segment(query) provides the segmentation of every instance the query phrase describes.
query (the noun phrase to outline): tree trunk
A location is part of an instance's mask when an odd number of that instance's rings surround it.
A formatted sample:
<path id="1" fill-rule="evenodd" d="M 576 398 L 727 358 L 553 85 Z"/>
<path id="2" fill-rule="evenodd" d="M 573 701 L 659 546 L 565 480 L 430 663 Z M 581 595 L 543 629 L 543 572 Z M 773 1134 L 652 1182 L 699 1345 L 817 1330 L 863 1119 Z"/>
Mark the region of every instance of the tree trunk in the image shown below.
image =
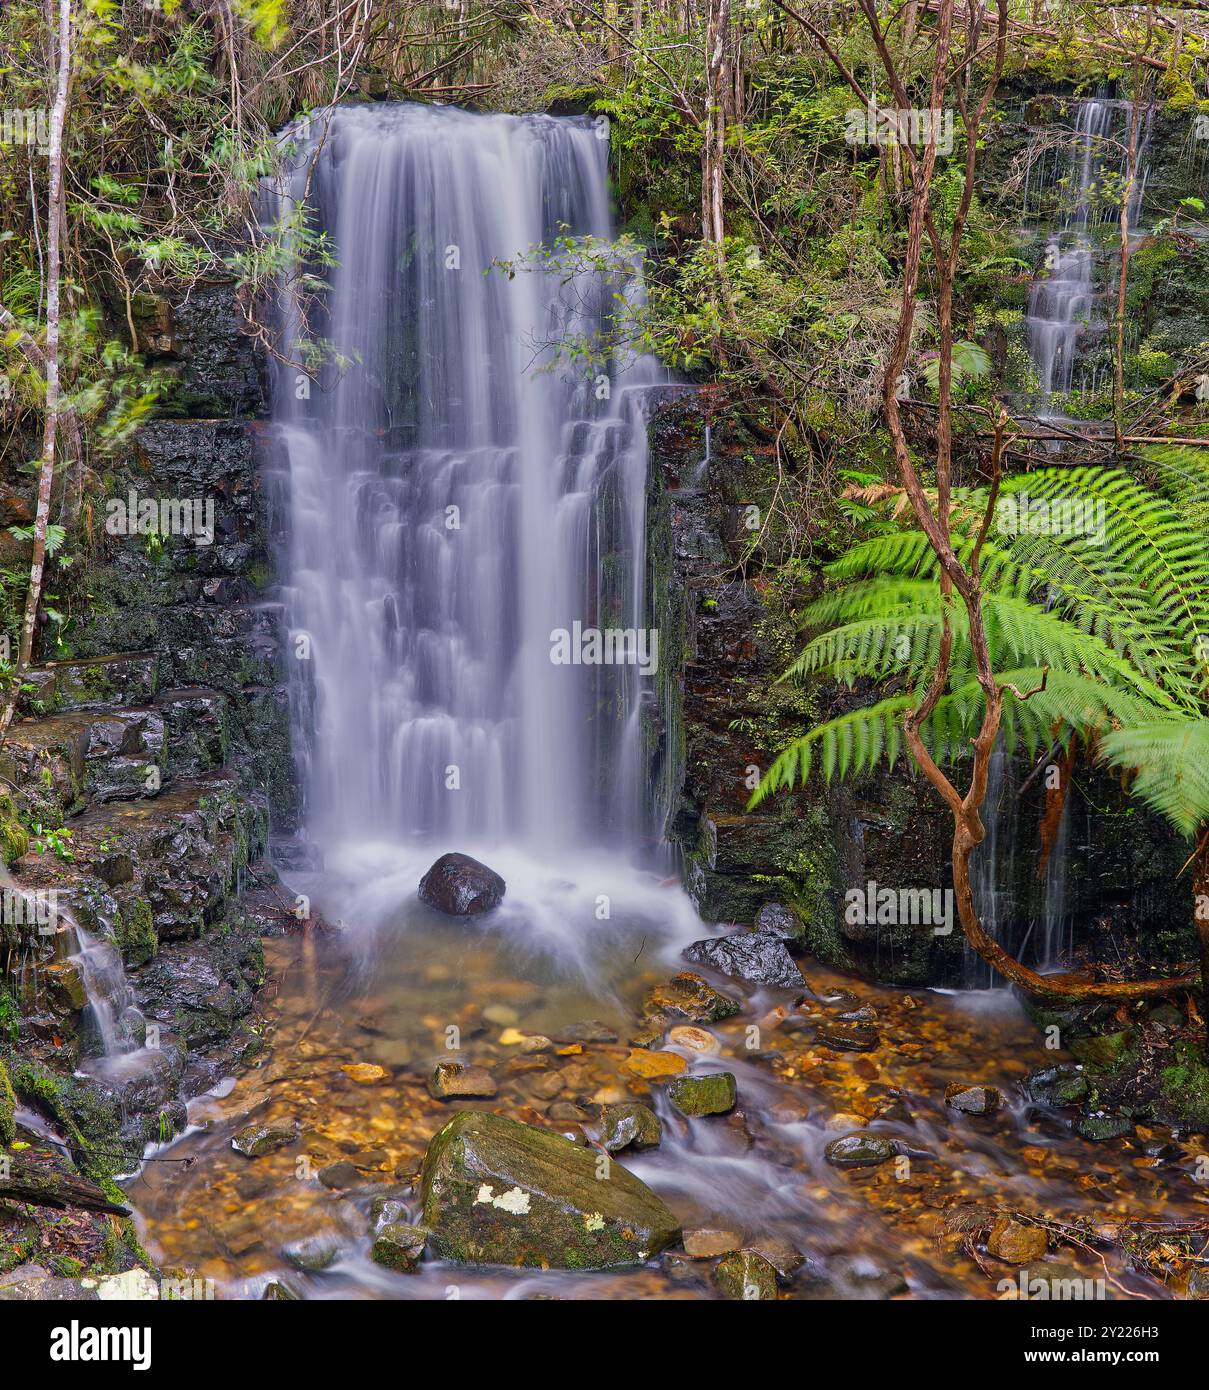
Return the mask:
<path id="1" fill-rule="evenodd" d="M 725 230 L 723 196 L 724 152 L 729 58 L 728 33 L 730 24 L 731 0 L 708 0 L 705 46 L 705 112 L 702 124 L 702 240 L 718 247 L 720 256 Z"/>
<path id="2" fill-rule="evenodd" d="M 67 108 L 71 60 L 71 0 L 59 0 L 58 69 L 55 99 L 51 113 L 48 160 L 47 267 L 47 310 L 45 344 L 45 394 L 43 439 L 28 591 L 12 688 L 0 718 L 0 739 L 12 720 L 23 674 L 31 662 L 46 558 L 46 542 L 55 465 L 55 447 L 60 415 L 60 309 L 62 236 L 64 228 L 64 190 L 63 139 Z"/>
<path id="3" fill-rule="evenodd" d="M 1201 968 L 1201 1014 L 1209 1037 L 1209 826 L 1201 832 L 1193 862 L 1194 920 L 1198 939 Z"/>

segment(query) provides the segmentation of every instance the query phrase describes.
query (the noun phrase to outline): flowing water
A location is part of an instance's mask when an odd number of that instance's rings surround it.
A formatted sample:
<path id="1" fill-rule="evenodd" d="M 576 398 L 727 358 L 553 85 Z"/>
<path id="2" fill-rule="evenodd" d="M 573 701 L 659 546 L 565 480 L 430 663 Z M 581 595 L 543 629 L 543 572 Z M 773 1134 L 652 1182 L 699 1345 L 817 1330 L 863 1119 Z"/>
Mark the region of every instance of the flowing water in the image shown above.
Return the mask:
<path id="1" fill-rule="evenodd" d="M 1031 288 L 1026 319 L 1027 342 L 1038 386 L 1030 404 L 1040 420 L 1064 421 L 1066 398 L 1073 389 L 1095 391 L 1103 379 L 1086 361 L 1109 326 L 1104 287 L 1097 279 L 1097 253 L 1105 232 L 1114 230 L 1120 213 L 1105 191 L 1112 177 L 1124 177 L 1131 111 L 1127 102 L 1090 98 L 1077 102 L 1071 140 L 1057 152 L 1055 161 L 1042 166 L 1041 184 L 1062 184 L 1066 210 L 1047 236 L 1042 267 Z M 1138 135 L 1137 175 L 1130 197 L 1128 216 L 1131 229 L 1138 227 L 1148 175 L 1147 154 L 1152 111 L 1141 113 Z"/>
<path id="2" fill-rule="evenodd" d="M 329 338 L 348 360 L 313 388 L 283 370 L 275 394 L 290 534 L 285 601 L 293 657 L 292 698 L 309 836 L 323 852 L 323 871 L 289 875 L 289 887 L 312 903 L 312 926 L 269 944 L 263 1063 L 190 1104 L 190 1132 L 150 1157 L 129 1187 L 148 1247 L 165 1265 L 187 1267 L 232 1296 L 258 1297 L 275 1278 L 303 1297 L 703 1297 L 713 1293 L 708 1264 L 675 1254 L 644 1268 L 597 1275 L 462 1268 L 426 1260 L 416 1275 L 393 1274 L 369 1260 L 368 1213 L 374 1197 L 390 1193 L 416 1214 L 414 1180 L 427 1142 L 462 1103 L 432 1099 L 425 1084 L 436 1062 L 453 1058 L 491 1068 L 499 1096 L 470 1103 L 591 1140 L 599 1105 L 645 1098 L 665 1124 L 661 1147 L 623 1162 L 668 1200 L 686 1227 L 725 1227 L 739 1239 L 790 1242 L 807 1260 L 794 1288 L 801 1296 L 998 1296 L 998 1287 L 942 1228 L 953 1201 L 993 1201 L 1069 1218 L 1154 1213 L 1197 1201 L 1192 1148 L 1089 1150 L 1045 1109 L 1024 1104 L 1018 1083 L 1029 1069 L 1053 1060 L 1007 994 L 958 996 L 851 987 L 808 964 L 802 991 L 742 991 L 742 1012 L 712 1029 L 712 1052 L 682 1052 L 690 1072 L 733 1071 L 741 1102 L 731 1116 L 688 1120 L 674 1111 L 627 1047 L 645 991 L 678 967 L 681 947 L 706 933 L 682 888 L 649 852 L 658 816 L 643 792 L 641 710 L 667 669 L 552 662 L 552 632 L 641 627 L 645 610 L 643 386 L 656 378 L 651 362 L 562 360 L 555 347 L 587 338 L 611 313 L 612 277 L 583 268 L 541 272 L 514 262 L 534 244 L 610 235 L 604 144 L 586 120 L 489 116 L 407 107 L 342 108 L 302 150 L 277 211 L 306 195 L 315 225 L 331 232 L 340 264 L 320 305 L 285 304 L 287 335 Z M 441 916 L 417 901 L 418 877 L 441 851 L 477 853 L 508 881 L 502 906 L 473 924 Z M 901 1142 L 900 1162 L 844 1173 L 822 1158 L 828 1140 L 865 1126 Z M 815 1029 L 863 1004 L 875 1010 L 881 1045 L 860 1056 L 822 1047 Z M 992 1082 L 1009 1098 L 999 1116 L 981 1121 L 945 1109 L 946 1084 Z M 231 1150 L 231 1135 L 249 1122 L 297 1127 L 296 1143 L 252 1162 Z M 1162 1290 L 1112 1257 L 1073 1262 L 1120 1293 Z M 317 1174 L 338 1161 L 357 1170 L 352 1189 L 328 1189 Z M 533 1033 L 552 1040 L 539 1054 L 518 1045 Z"/>

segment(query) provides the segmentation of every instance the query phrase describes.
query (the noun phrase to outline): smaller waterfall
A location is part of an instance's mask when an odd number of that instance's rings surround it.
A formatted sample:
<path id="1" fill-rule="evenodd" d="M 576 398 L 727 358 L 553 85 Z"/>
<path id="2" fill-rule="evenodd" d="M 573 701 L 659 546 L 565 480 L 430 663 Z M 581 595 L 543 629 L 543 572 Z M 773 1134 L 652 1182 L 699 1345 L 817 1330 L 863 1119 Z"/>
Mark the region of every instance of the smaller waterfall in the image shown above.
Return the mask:
<path id="1" fill-rule="evenodd" d="M 1096 337 L 1104 332 L 1108 321 L 1096 279 L 1096 229 L 1116 221 L 1119 212 L 1109 201 L 1098 198 L 1107 174 L 1124 172 L 1128 155 L 1123 151 L 1132 117 L 1130 103 L 1097 98 L 1079 102 L 1074 138 L 1054 176 L 1068 181 L 1070 201 L 1060 222 L 1047 237 L 1042 271 L 1031 286 L 1026 323 L 1027 342 L 1037 381 L 1034 405 L 1038 420 L 1057 421 L 1066 417 L 1060 401 L 1078 386 L 1094 389 L 1102 376 L 1089 361 Z M 1129 201 L 1128 221 L 1135 228 L 1141 213 L 1147 176 L 1146 154 L 1152 113 L 1148 109 L 1138 131 L 1137 174 Z"/>

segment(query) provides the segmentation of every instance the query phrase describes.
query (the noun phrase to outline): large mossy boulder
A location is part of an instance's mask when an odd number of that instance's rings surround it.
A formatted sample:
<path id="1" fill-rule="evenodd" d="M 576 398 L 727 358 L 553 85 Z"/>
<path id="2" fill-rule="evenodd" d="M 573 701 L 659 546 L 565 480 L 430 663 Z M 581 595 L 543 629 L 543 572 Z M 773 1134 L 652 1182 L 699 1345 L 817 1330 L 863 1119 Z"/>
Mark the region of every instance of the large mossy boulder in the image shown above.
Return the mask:
<path id="1" fill-rule="evenodd" d="M 493 1114 L 463 1110 L 432 1139 L 422 1168 L 422 1223 L 431 1233 L 430 1246 L 439 1257 L 463 1263 L 591 1270 L 640 1263 L 680 1239 L 679 1222 L 655 1192 L 615 1162 L 560 1135 Z"/>

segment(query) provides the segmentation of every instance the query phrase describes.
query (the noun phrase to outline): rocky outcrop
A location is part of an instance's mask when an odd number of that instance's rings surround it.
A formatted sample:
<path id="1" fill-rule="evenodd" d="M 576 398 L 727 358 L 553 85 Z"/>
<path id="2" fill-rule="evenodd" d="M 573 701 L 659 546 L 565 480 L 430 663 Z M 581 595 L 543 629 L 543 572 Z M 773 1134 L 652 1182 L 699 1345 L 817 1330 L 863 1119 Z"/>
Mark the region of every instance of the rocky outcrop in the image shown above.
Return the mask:
<path id="1" fill-rule="evenodd" d="M 164 1139 L 185 1120 L 184 1100 L 260 1045 L 245 1023 L 265 968 L 259 938 L 266 913 L 245 914 L 238 901 L 245 886 L 265 891 L 275 878 L 263 859 L 271 820 L 286 832 L 296 824 L 297 801 L 290 755 L 285 673 L 279 614 L 264 598 L 271 575 L 272 512 L 262 464 L 260 371 L 230 284 L 199 287 L 183 303 L 140 297 L 141 346 L 176 383 L 123 456 L 112 461 L 93 504 L 92 542 L 66 575 L 72 616 L 70 655 L 33 667 L 0 760 L 7 787 L 0 815 L 5 860 L 32 902 L 57 895 L 57 918 L 0 922 L 0 936 L 23 960 L 15 1039 L 0 1042 L 20 1103 L 54 1116 L 89 1172 L 128 1171 L 150 1139 Z M 128 1066 L 102 1067 L 74 923 L 103 949 L 110 942 L 127 968 L 125 1038 L 149 1043 Z"/>

